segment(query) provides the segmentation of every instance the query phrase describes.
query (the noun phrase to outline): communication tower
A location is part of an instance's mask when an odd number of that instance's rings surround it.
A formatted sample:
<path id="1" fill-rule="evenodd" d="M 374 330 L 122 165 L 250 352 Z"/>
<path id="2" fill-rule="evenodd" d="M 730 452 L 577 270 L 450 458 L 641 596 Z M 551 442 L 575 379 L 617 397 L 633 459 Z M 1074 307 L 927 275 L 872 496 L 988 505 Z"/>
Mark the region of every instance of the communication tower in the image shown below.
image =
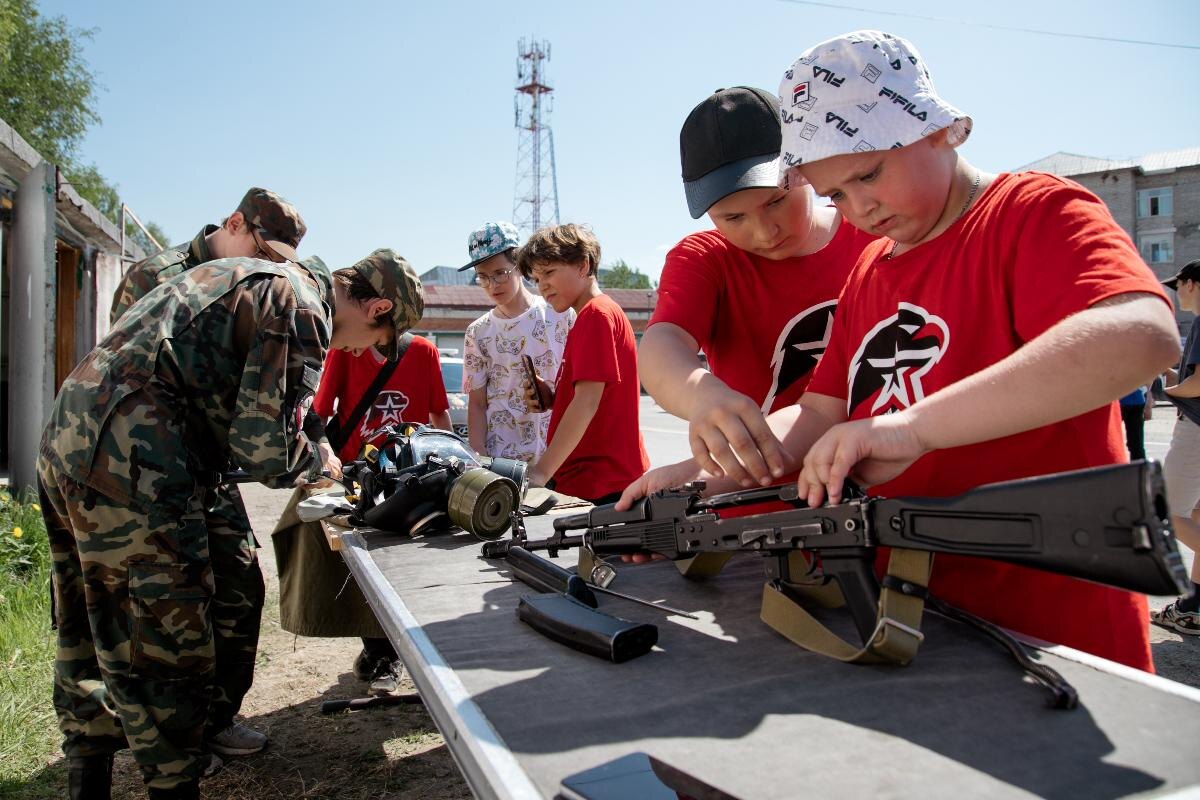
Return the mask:
<path id="1" fill-rule="evenodd" d="M 545 225 L 559 223 L 559 212 L 552 130 L 548 122 L 552 106 L 552 87 L 546 83 L 544 62 L 550 59 L 550 44 L 545 41 L 528 41 L 522 37 L 518 44 L 516 96 L 514 101 L 515 127 L 519 130 L 513 222 L 526 237 L 535 230 Z"/>

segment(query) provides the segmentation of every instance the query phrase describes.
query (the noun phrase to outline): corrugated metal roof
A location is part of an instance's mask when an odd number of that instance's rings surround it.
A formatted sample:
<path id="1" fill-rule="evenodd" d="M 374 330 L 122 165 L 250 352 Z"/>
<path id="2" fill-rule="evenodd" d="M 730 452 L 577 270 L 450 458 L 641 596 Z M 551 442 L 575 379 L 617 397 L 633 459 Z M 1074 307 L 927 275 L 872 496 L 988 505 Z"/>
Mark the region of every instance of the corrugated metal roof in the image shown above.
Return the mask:
<path id="1" fill-rule="evenodd" d="M 1167 151 L 1161 151 L 1130 159 L 1108 159 L 1063 152 L 1059 152 L 1020 167 L 1016 171 L 1039 171 L 1065 176 L 1072 176 L 1125 169 L 1139 169 L 1144 172 L 1151 172 L 1195 166 L 1200 166 L 1200 146 Z"/>
<path id="2" fill-rule="evenodd" d="M 478 286 L 426 285 L 425 289 L 425 306 L 452 307 L 468 307 L 491 308 L 493 304 L 483 288 Z"/>
<path id="3" fill-rule="evenodd" d="M 1162 151 L 1144 156 L 1139 160 L 1139 165 L 1146 172 L 1168 169 L 1175 169 L 1200 165 L 1200 146 L 1168 151 Z"/>

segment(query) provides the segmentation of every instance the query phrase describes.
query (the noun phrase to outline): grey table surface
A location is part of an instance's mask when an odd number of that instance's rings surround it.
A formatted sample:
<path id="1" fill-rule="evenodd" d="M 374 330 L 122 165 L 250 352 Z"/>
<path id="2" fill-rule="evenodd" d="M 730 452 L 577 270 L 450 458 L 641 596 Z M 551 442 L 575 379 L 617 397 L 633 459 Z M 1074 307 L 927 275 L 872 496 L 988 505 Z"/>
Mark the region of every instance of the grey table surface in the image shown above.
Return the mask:
<path id="1" fill-rule="evenodd" d="M 555 797 L 564 776 L 642 750 L 738 798 L 852 797 L 905 798 L 1013 797 L 1106 798 L 1137 796 L 1200 797 L 1200 691 L 1063 648 L 1037 651 L 1036 657 L 1059 670 L 1079 691 L 1080 707 L 1067 713 L 1045 707 L 1045 690 L 1027 680 L 1006 654 L 971 630 L 926 612 L 922 650 L 908 667 L 846 665 L 796 648 L 758 619 L 764 564 L 755 556 L 736 557 L 715 579 L 687 581 L 666 561 L 623 568 L 614 588 L 696 612 L 699 621 L 668 615 L 614 598 L 601 597 L 601 611 L 627 619 L 658 624 L 659 642 L 653 652 L 623 664 L 610 664 L 548 640 L 515 618 L 518 599 L 533 590 L 511 580 L 506 564 L 480 559 L 478 539 L 463 533 L 419 538 L 352 530 L 343 536 L 343 554 L 392 640 L 477 797 Z M 853 630 L 844 612 L 830 611 L 823 617 L 849 637 Z M 530 520 L 531 537 L 548 534 L 549 521 Z M 573 554 L 558 559 L 571 567 Z"/>

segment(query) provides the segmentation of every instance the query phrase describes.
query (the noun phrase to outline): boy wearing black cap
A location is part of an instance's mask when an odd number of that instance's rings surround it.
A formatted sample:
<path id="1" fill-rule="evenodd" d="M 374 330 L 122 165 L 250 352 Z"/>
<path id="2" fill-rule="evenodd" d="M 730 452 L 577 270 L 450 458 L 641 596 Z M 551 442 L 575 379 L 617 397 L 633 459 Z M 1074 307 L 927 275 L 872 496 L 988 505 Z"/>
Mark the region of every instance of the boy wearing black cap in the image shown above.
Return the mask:
<path id="1" fill-rule="evenodd" d="M 1195 552 L 1200 552 L 1200 467 L 1200 374 L 1196 372 L 1200 359 L 1200 315 L 1193 320 L 1177 370 L 1168 375 L 1175 383 L 1163 389 L 1169 400 L 1177 407 L 1179 416 L 1175 425 L 1169 449 L 1164 461 L 1164 473 L 1176 536 Z M 1200 559 L 1195 559 L 1191 567 L 1192 591 L 1187 597 L 1180 598 L 1159 611 L 1151 611 L 1151 619 L 1155 623 L 1185 635 L 1200 636 Z M 1176 292 L 1180 309 L 1200 314 L 1200 259 L 1187 264 L 1174 276 L 1162 283 Z"/>
<path id="2" fill-rule="evenodd" d="M 707 453 L 718 454 L 734 479 L 749 480 L 742 463 L 764 473 L 764 463 L 777 478 L 783 474 L 778 445 L 762 419 L 764 414 L 797 401 L 827 341 L 829 327 L 844 280 L 871 236 L 847 224 L 834 207 L 815 207 L 808 187 L 778 188 L 777 169 L 781 138 L 777 98 L 761 89 L 739 87 L 719 90 L 695 107 L 680 130 L 680 147 L 685 196 L 693 219 L 707 214 L 717 229 L 688 235 L 668 253 L 658 289 L 658 303 L 639 349 L 639 376 L 648 391 L 665 410 L 689 420 L 692 450 L 704 467 L 717 471 Z M 707 355 L 708 371 L 698 359 L 700 349 Z"/>
<path id="3" fill-rule="evenodd" d="M 841 494 L 847 476 L 882 496 L 953 496 L 982 484 L 1127 461 L 1116 399 L 1151 378 L 1178 356 L 1178 337 L 1165 293 L 1102 202 L 1077 184 L 1045 173 L 987 174 L 968 164 L 956 150 L 972 130 L 969 117 L 940 98 L 915 47 L 896 36 L 861 30 L 813 46 L 784 74 L 779 99 L 785 106 L 781 180 L 801 177 L 859 227 L 882 237 L 868 246 L 850 276 L 827 346 L 800 402 L 770 416 L 792 466 L 803 460 L 797 491 L 812 507 Z M 927 587 L 941 599 L 1002 626 L 1153 672 L 1144 595 L 990 560 L 940 554 Z M 695 464 L 679 464 L 651 474 L 625 491 L 622 503 L 648 491 L 698 478 Z"/>

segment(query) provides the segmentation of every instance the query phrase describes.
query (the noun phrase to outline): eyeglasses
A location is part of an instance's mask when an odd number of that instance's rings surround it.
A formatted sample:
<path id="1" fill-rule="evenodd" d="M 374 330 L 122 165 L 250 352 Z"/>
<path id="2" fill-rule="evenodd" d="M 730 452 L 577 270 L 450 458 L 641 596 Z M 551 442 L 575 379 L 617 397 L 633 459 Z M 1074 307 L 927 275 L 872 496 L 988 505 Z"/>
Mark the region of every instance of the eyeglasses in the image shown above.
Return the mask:
<path id="1" fill-rule="evenodd" d="M 514 271 L 512 268 L 500 271 L 491 275 L 481 274 L 476 274 L 476 279 L 478 284 L 485 287 L 491 285 L 500 285 L 507 282 Z"/>

